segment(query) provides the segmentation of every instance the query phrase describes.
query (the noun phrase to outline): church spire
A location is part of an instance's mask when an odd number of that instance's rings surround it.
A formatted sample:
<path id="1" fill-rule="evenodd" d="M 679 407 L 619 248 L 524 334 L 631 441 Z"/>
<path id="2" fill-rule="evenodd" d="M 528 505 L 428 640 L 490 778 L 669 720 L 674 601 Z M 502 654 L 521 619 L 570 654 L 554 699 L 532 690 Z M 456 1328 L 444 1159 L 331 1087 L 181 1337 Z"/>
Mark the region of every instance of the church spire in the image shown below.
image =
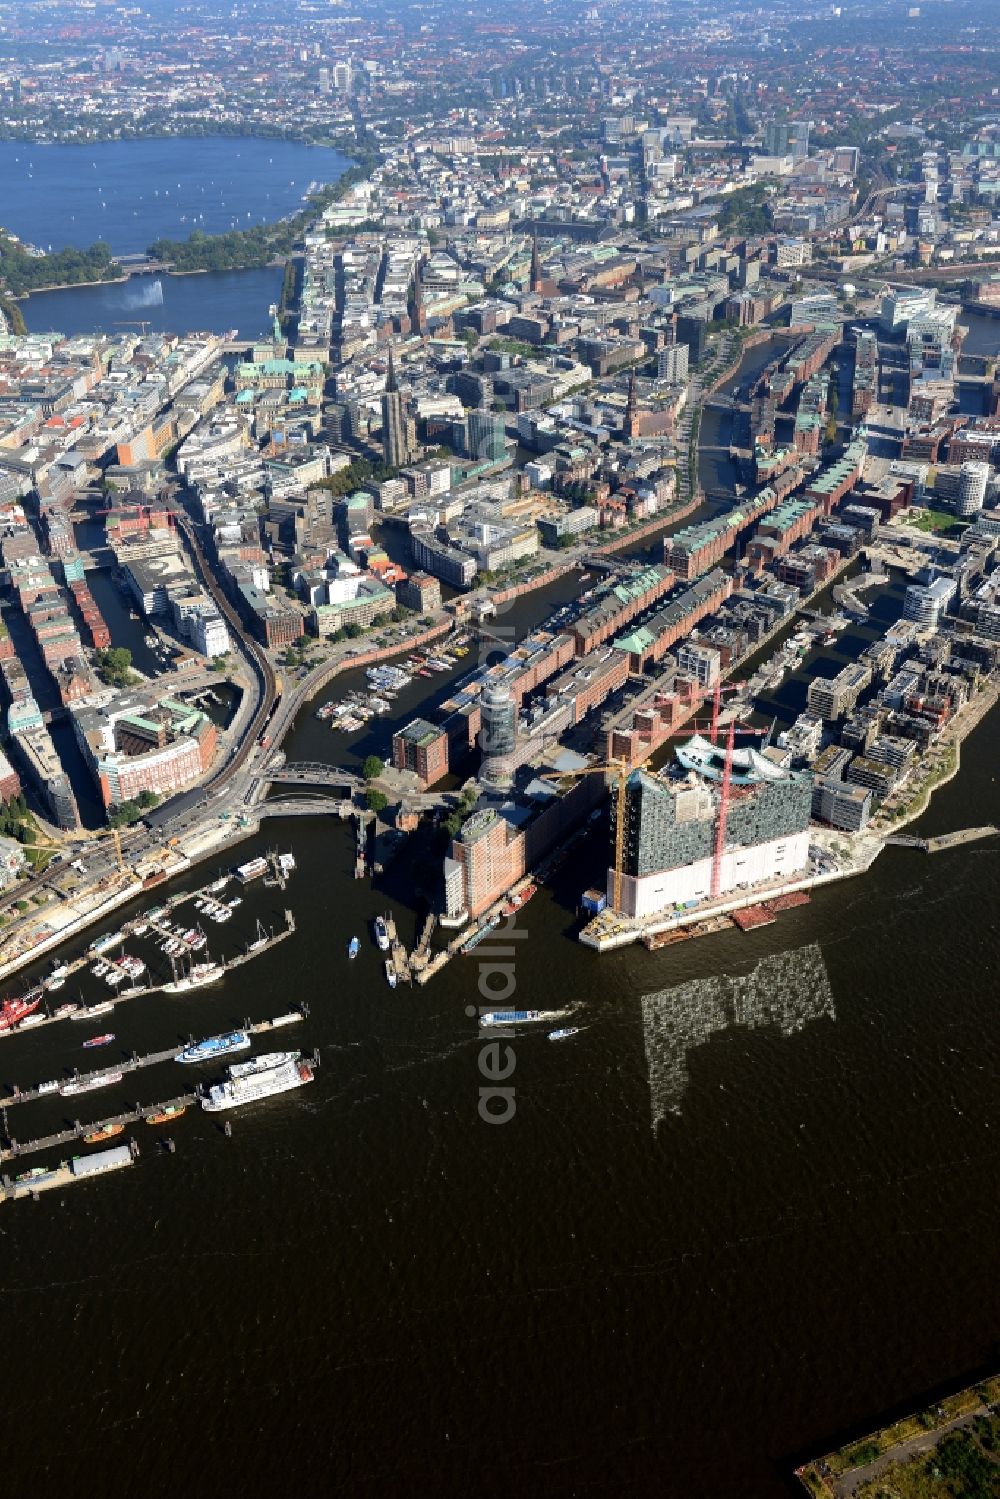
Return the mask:
<path id="1" fill-rule="evenodd" d="M 636 380 L 634 367 L 630 373 L 627 402 L 624 423 L 624 437 L 631 439 L 639 436 L 639 427 Z"/>
<path id="2" fill-rule="evenodd" d="M 426 330 L 427 319 L 423 298 L 421 270 L 421 263 L 417 264 L 414 275 L 413 310 L 413 327 L 418 334 L 423 334 Z"/>
<path id="3" fill-rule="evenodd" d="M 537 235 L 533 234 L 530 279 L 530 287 L 532 292 L 537 294 L 541 292 L 542 286 L 542 274 L 538 246 Z"/>

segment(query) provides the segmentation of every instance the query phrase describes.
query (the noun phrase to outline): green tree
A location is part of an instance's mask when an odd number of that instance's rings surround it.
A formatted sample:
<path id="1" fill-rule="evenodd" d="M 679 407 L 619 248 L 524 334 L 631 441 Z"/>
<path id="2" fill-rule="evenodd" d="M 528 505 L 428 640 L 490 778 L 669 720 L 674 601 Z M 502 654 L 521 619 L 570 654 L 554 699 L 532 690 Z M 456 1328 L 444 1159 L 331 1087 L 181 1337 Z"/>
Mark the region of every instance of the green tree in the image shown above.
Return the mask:
<path id="1" fill-rule="evenodd" d="M 365 780 L 370 781 L 376 780 L 382 773 L 384 767 L 382 759 L 374 753 L 365 757 L 362 766 L 362 773 Z"/>
<path id="2" fill-rule="evenodd" d="M 134 679 L 131 669 L 132 663 L 131 650 L 123 647 L 116 648 L 112 647 L 97 652 L 97 670 L 102 680 L 109 685 L 121 688 L 131 685 Z"/>
<path id="3" fill-rule="evenodd" d="M 375 788 L 369 788 L 366 792 L 366 803 L 369 810 L 378 813 L 382 812 L 388 804 L 388 797 L 382 792 Z"/>

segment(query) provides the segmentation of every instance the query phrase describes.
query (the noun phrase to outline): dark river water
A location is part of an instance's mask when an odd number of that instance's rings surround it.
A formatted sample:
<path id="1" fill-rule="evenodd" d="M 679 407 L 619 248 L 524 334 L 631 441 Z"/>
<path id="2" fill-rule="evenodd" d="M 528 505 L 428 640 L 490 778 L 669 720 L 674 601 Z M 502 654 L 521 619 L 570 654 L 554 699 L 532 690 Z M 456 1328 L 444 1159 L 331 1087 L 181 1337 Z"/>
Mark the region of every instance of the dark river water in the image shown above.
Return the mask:
<path id="1" fill-rule="evenodd" d="M 111 1020 L 119 1049 L 155 1050 L 308 1000 L 310 1018 L 279 1040 L 322 1053 L 315 1085 L 238 1113 L 228 1141 L 211 1115 L 190 1112 L 172 1128 L 177 1155 L 161 1153 L 152 1127 L 133 1127 L 144 1153 L 134 1170 L 2 1209 L 7 1486 L 75 1496 L 218 1494 L 756 1496 L 786 1495 L 791 1461 L 997 1359 L 1000 1122 L 996 1006 L 1000 849 L 990 841 L 935 855 L 888 849 L 867 876 L 816 892 L 811 903 L 752 935 L 729 933 L 650 954 L 640 947 L 599 958 L 575 942 L 577 898 L 607 862 L 607 830 L 599 825 L 519 917 L 513 977 L 517 1005 L 569 1009 L 580 1034 L 553 1046 L 541 1028 L 512 1041 L 516 1114 L 500 1127 L 479 1118 L 480 1040 L 468 1014 L 489 950 L 455 960 L 427 988 L 389 990 L 368 931 L 376 913 L 391 907 L 410 945 L 419 921 L 411 865 L 391 866 L 381 887 L 353 880 L 350 832 L 334 818 L 280 822 L 188 877 L 192 886 L 270 844 L 294 851 L 299 866 L 284 895 L 251 886 L 228 926 L 206 925 L 215 952 L 230 954 L 286 904 L 295 910 L 297 934 L 211 991 L 125 1003 Z M 931 833 L 998 819 L 996 714 L 965 743 L 960 776 L 938 793 L 919 827 Z M 0 1042 L 0 1073 L 25 1085 L 83 1063 L 86 1027 L 66 1022 Z M 175 1094 L 193 1071 L 167 1062 L 75 1102 L 84 1120 Z M 289 758 L 340 758 L 353 747 L 304 713 L 287 746 Z M 10 1110 L 10 1128 L 23 1139 L 57 1127 L 67 1104 L 45 1099 Z M 899 611 L 895 583 L 875 601 L 879 628 Z M 792 717 L 798 707 L 792 682 L 771 710 Z M 344 957 L 352 933 L 363 938 L 357 961 Z M 129 944 L 163 967 L 153 946 Z"/>

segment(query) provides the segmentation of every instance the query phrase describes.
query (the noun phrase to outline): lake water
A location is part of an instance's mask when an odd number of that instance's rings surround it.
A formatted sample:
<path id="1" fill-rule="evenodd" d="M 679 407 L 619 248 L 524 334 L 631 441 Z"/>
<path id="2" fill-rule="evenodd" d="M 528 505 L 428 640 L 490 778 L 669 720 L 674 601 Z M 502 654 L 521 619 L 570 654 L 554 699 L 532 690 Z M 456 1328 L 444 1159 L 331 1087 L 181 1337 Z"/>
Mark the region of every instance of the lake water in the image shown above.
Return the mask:
<path id="1" fill-rule="evenodd" d="M 65 334 L 120 331 L 117 325 L 147 322 L 153 330 L 174 332 L 207 331 L 221 333 L 235 327 L 241 337 L 251 339 L 269 330 L 268 308 L 280 297 L 282 274 L 280 267 L 178 276 L 169 275 L 136 277 L 124 283 L 79 287 L 35 294 L 19 304 L 29 332 L 58 331 Z"/>
<path id="2" fill-rule="evenodd" d="M 349 163 L 340 153 L 328 148 L 278 140 L 216 137 L 209 138 L 120 141 L 94 145 L 30 145 L 20 142 L 0 142 L 0 222 L 13 233 L 41 248 L 86 247 L 98 239 L 106 241 L 117 255 L 142 252 L 159 237 L 186 238 L 195 228 L 212 234 L 277 220 L 299 210 L 310 182 L 336 182 Z"/>
<path id="3" fill-rule="evenodd" d="M 214 138 L 202 140 L 140 140 L 91 146 L 28 146 L 19 142 L 0 142 L 0 219 L 13 233 L 44 248 L 83 247 L 104 238 L 118 255 L 142 252 L 160 236 L 185 238 L 196 228 L 210 234 L 276 220 L 301 208 L 303 195 L 312 182 L 336 182 L 349 164 L 347 158 L 328 148 L 274 140 Z M 145 321 L 157 332 L 224 331 L 233 328 L 249 340 L 269 329 L 268 308 L 280 296 L 281 270 L 267 268 L 186 276 L 142 276 L 120 284 L 77 287 L 35 294 L 20 304 L 28 331 L 73 334 L 116 330 L 116 326 Z"/>

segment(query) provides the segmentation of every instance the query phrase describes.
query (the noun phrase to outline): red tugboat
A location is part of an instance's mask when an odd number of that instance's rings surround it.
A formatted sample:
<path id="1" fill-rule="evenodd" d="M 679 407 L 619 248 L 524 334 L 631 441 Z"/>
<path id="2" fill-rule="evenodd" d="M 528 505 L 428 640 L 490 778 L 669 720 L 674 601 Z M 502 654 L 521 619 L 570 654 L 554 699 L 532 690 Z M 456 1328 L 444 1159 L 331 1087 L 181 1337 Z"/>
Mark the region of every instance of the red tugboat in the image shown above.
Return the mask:
<path id="1" fill-rule="evenodd" d="M 0 1008 L 0 1033 L 9 1031 L 21 1021 L 39 1009 L 44 995 L 44 990 L 35 988 L 20 998 L 5 1000 Z"/>
<path id="2" fill-rule="evenodd" d="M 501 913 L 506 917 L 512 916 L 527 903 L 537 891 L 537 886 L 530 883 L 501 907 Z"/>

